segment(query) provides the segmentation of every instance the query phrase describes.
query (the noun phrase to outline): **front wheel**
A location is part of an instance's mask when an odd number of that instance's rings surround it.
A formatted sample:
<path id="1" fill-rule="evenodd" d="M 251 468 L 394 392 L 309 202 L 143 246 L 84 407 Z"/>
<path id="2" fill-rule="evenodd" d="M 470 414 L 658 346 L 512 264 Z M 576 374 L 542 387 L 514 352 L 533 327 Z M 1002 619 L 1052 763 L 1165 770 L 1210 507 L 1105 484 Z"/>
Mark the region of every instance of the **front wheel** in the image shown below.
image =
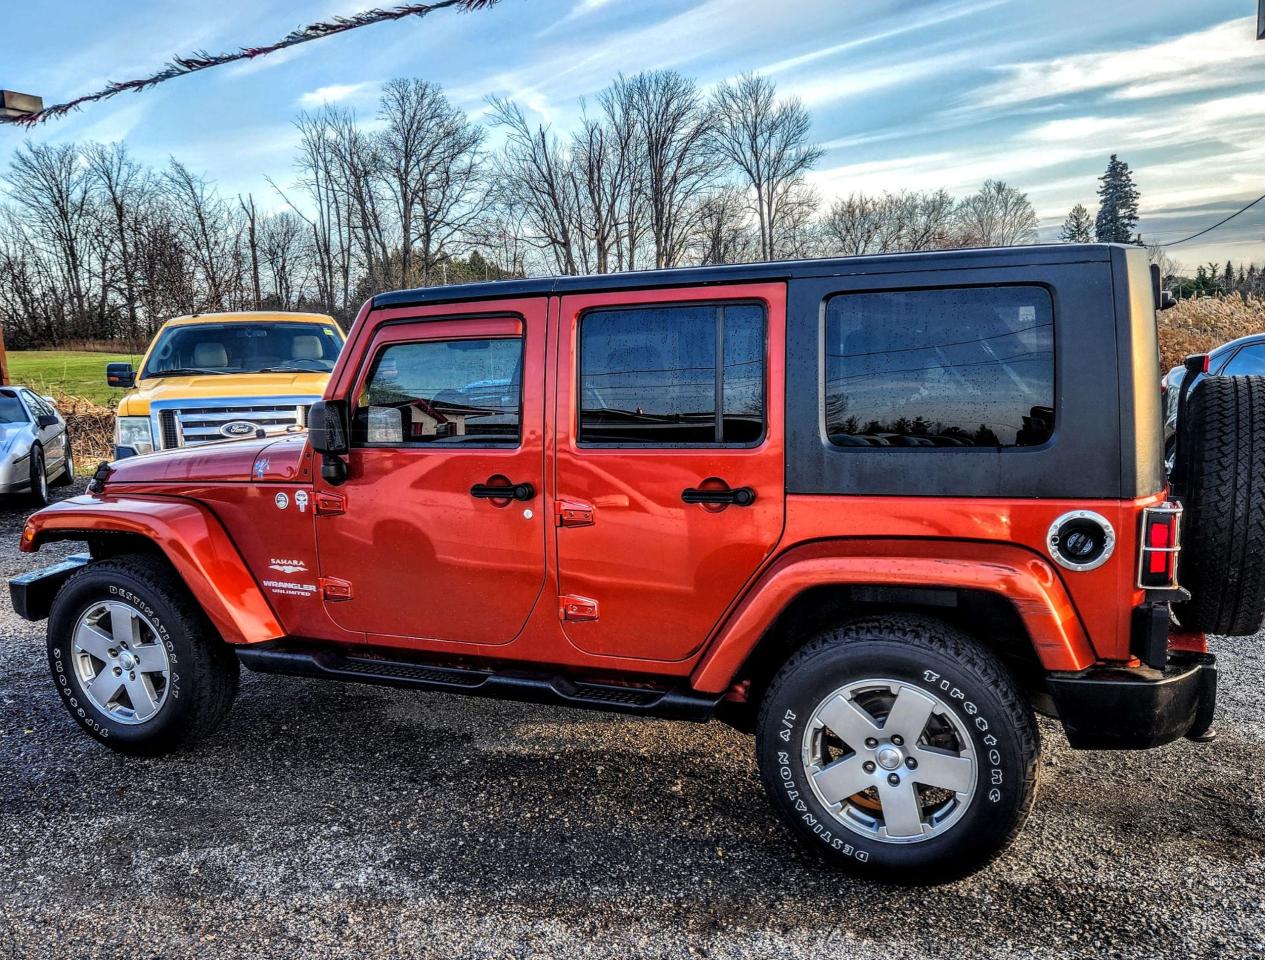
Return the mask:
<path id="1" fill-rule="evenodd" d="M 60 697 L 79 725 L 97 740 L 121 752 L 152 754 L 166 752 L 213 733 L 226 716 L 238 687 L 238 662 L 231 650 L 216 634 L 184 586 L 160 557 L 134 555 L 92 563 L 67 581 L 54 600 L 48 623 L 48 658 Z"/>
<path id="2" fill-rule="evenodd" d="M 40 507 L 46 506 L 50 501 L 45 457 L 42 447 L 36 446 L 32 448 L 30 456 L 30 488 L 29 497 L 33 505 Z"/>
<path id="3" fill-rule="evenodd" d="M 770 684 L 757 725 L 757 748 L 762 777 L 776 809 L 808 846 L 854 874 L 904 883 L 931 883 L 954 879 L 981 868 L 1001 853 L 1018 833 L 1035 799 L 1039 742 L 1033 714 L 1005 667 L 968 635 L 937 620 L 913 616 L 885 616 L 857 621 L 825 632 L 792 655 Z"/>

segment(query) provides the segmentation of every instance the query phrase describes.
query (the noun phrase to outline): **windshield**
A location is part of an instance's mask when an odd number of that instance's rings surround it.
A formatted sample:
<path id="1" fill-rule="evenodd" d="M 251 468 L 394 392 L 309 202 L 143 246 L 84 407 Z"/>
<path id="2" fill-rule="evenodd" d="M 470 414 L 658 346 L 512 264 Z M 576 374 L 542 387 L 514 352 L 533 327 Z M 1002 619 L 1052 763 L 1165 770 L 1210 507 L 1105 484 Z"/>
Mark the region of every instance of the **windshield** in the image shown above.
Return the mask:
<path id="1" fill-rule="evenodd" d="M 28 422 L 29 418 L 21 402 L 15 394 L 8 391 L 0 392 L 0 423 L 15 423 Z"/>
<path id="2" fill-rule="evenodd" d="M 332 372 L 342 343 L 341 334 L 330 324 L 292 322 L 254 323 L 232 322 L 174 326 L 166 329 L 161 333 L 141 373 L 141 378 L 203 374 L 246 374 L 272 372 Z"/>

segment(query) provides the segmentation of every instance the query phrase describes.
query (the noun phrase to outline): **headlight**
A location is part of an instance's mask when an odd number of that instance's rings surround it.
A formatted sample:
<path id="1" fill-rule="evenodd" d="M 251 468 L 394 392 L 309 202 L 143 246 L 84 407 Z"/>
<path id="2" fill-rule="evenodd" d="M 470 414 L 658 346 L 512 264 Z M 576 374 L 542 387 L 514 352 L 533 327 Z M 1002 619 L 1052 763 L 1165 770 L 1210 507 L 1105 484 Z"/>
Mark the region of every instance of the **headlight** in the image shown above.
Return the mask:
<path id="1" fill-rule="evenodd" d="M 150 453 L 154 450 L 153 436 L 149 417 L 117 417 L 116 421 L 115 442 L 117 447 L 130 447 L 140 454 Z"/>

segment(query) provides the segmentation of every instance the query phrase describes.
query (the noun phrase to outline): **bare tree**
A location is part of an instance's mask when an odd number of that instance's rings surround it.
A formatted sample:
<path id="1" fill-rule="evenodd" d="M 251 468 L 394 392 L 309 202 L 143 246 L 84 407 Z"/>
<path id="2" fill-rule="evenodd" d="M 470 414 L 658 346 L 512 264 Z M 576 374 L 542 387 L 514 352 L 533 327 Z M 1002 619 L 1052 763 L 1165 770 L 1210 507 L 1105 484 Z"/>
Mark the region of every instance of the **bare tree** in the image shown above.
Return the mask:
<path id="1" fill-rule="evenodd" d="M 299 272 L 304 269 L 306 229 L 303 220 L 291 211 L 281 211 L 263 218 L 259 232 L 259 246 L 261 259 L 266 267 L 270 285 L 267 299 L 270 305 L 281 310 L 296 309 L 303 283 Z"/>
<path id="2" fill-rule="evenodd" d="M 28 142 L 14 152 L 9 175 L 9 194 L 24 213 L 24 219 L 33 247 L 50 258 L 67 301 L 69 323 L 78 335 L 91 335 L 93 331 L 87 329 L 89 314 L 88 270 L 91 257 L 90 195 L 89 182 L 79 161 L 78 152 L 73 145 L 36 144 Z"/>
<path id="3" fill-rule="evenodd" d="M 123 143 L 89 144 L 84 148 L 83 156 L 92 190 L 97 194 L 104 217 L 108 220 L 118 252 L 118 269 L 113 281 L 123 297 L 123 306 L 127 319 L 126 336 L 133 340 L 141 338 L 139 278 L 142 274 L 136 262 L 136 247 L 145 219 L 150 216 L 155 184 L 150 173 L 130 157 Z"/>
<path id="4" fill-rule="evenodd" d="M 989 179 L 977 193 L 961 201 L 956 208 L 955 217 L 963 245 L 986 247 L 1032 243 L 1036 238 L 1038 222 L 1035 212 L 1026 194 L 1001 181 Z"/>
<path id="5" fill-rule="evenodd" d="M 547 126 L 529 124 L 518 105 L 500 98 L 489 98 L 494 123 L 505 129 L 506 141 L 498 160 L 495 176 L 500 185 L 500 202 L 521 209 L 528 229 L 527 241 L 545 252 L 554 271 L 566 275 L 578 274 L 580 238 L 577 224 L 580 202 L 573 168 L 565 151 Z"/>
<path id="6" fill-rule="evenodd" d="M 433 268 L 450 253 L 450 245 L 462 236 L 482 210 L 483 129 L 469 122 L 463 112 L 452 105 L 438 85 L 426 81 L 398 79 L 384 85 L 378 117 L 386 124 L 378 136 L 378 147 L 399 225 L 400 284 L 429 283 Z"/>
<path id="7" fill-rule="evenodd" d="M 782 234 L 781 219 L 794 214 L 798 206 L 798 189 L 822 151 L 809 141 L 811 117 L 797 98 L 777 100 L 775 82 L 755 74 L 746 74 L 732 84 L 723 82 L 715 91 L 712 141 L 717 152 L 740 170 L 751 191 L 759 228 L 761 258 L 771 259 L 777 256 L 777 238 Z"/>
<path id="8" fill-rule="evenodd" d="M 601 95 L 612 128 L 625 130 L 631 141 L 624 149 L 627 154 L 635 146 L 640 164 L 627 164 L 645 201 L 654 248 L 655 268 L 676 266 L 683 256 L 695 228 L 698 205 L 690 201 L 717 179 L 720 164 L 710 139 L 711 113 L 695 81 L 674 71 L 642 72 L 628 79 L 622 75 Z"/>
<path id="9" fill-rule="evenodd" d="M 693 258 L 702 265 L 750 262 L 759 258 L 759 240 L 749 221 L 749 205 L 742 189 L 735 186 L 728 186 L 704 195 L 697 203 L 696 221 L 698 225 L 694 235 Z"/>
<path id="10" fill-rule="evenodd" d="M 172 214 L 175 231 L 192 255 L 194 268 L 201 282 L 196 309 L 209 310 L 224 310 L 229 308 L 234 288 L 236 264 L 234 260 L 235 231 L 230 229 L 232 221 L 229 209 L 212 185 L 204 178 L 194 174 L 173 158 L 163 176 L 165 199 Z"/>

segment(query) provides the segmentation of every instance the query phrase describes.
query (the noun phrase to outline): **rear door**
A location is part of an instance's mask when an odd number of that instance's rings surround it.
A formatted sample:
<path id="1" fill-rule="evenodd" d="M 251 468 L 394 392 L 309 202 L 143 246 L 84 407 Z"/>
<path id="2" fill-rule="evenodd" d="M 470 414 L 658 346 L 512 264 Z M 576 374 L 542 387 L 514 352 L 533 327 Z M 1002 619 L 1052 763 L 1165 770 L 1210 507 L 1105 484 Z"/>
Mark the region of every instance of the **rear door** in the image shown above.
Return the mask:
<path id="1" fill-rule="evenodd" d="M 546 511 L 541 509 L 543 474 L 545 299 L 392 312 L 400 318 L 377 329 L 349 390 L 353 419 L 348 481 L 336 487 L 316 480 L 315 505 L 320 568 L 328 614 L 339 626 L 399 645 L 400 637 L 421 648 L 436 642 L 495 645 L 511 643 L 521 632 L 544 585 Z"/>
<path id="2" fill-rule="evenodd" d="M 784 352 L 785 285 L 752 285 L 575 295 L 560 299 L 556 444 L 558 586 L 563 627 L 570 642 L 589 654 L 677 662 L 698 650 L 715 624 L 778 542 L 784 518 L 782 376 L 780 359 Z"/>

